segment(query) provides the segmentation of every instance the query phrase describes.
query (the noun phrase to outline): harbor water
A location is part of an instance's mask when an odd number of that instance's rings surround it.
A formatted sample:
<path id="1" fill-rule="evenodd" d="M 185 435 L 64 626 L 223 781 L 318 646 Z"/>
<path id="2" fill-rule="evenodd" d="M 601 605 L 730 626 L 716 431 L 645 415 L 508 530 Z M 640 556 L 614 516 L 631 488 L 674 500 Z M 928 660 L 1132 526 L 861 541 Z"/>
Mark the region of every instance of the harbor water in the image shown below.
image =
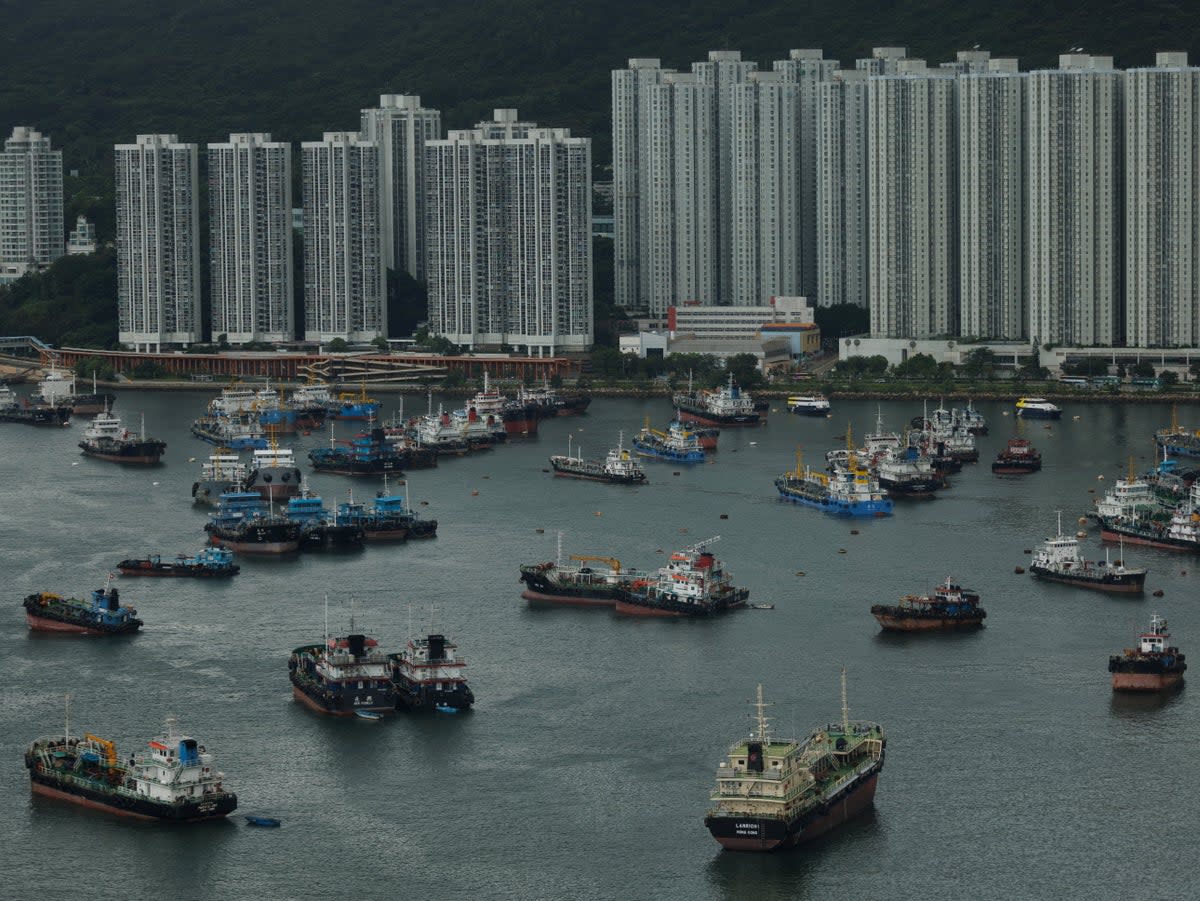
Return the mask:
<path id="1" fill-rule="evenodd" d="M 210 395 L 120 392 L 116 413 L 168 444 L 161 467 L 129 468 L 81 457 L 76 446 L 86 422 L 56 430 L 0 425 L 0 538 L 7 584 L 0 620 L 0 897 L 543 899 L 1112 898 L 1200 895 L 1193 855 L 1200 812 L 1200 689 L 1159 697 L 1115 697 L 1105 665 L 1158 611 L 1182 650 L 1200 661 L 1200 558 L 1128 546 L 1125 560 L 1150 569 L 1145 598 L 1107 596 L 1015 574 L 1057 520 L 1088 531 L 1084 553 L 1104 559 L 1095 528 L 1075 524 L 1134 457 L 1140 471 L 1154 465 L 1152 432 L 1171 421 L 1165 404 L 1065 405 L 1062 422 L 1023 424 L 1045 462 L 1039 474 L 995 477 L 988 464 L 1017 427 L 1005 404 L 979 404 L 992 430 L 979 440 L 981 456 L 932 501 L 899 501 L 890 519 L 849 521 L 777 500 L 771 481 L 793 463 L 797 444 L 816 468 L 852 422 L 856 439 L 875 426 L 875 402 L 836 402 L 831 419 L 790 417 L 778 402 L 765 428 L 724 431 L 711 462 L 695 466 L 646 462 L 649 484 L 630 488 L 553 477 L 546 458 L 571 448 L 601 458 L 624 429 L 626 446 L 647 415 L 661 428 L 670 416 L 667 400 L 594 400 L 588 416 L 542 422 L 540 436 L 409 474 L 412 505 L 440 523 L 436 540 L 279 559 L 240 558 L 241 574 L 230 580 L 113 579 L 146 623 L 140 635 L 113 639 L 34 635 L 19 606 L 35 590 L 85 597 L 126 557 L 198 551 L 206 513 L 191 506 L 190 488 L 211 449 L 187 433 Z M 755 684 L 763 682 L 774 732 L 799 736 L 840 714 L 839 671 L 846 666 L 851 717 L 882 722 L 890 739 L 874 810 L 811 846 L 773 856 L 723 853 L 702 826 L 716 767 L 731 742 L 748 733 Z M 171 714 L 213 754 L 240 806 L 230 821 L 182 827 L 132 822 L 31 795 L 21 753 L 33 738 L 63 731 L 63 694 L 71 693 L 71 732 L 115 739 L 122 755 L 141 749 Z M 391 651 L 429 624 L 458 644 L 478 704 L 466 715 L 396 716 L 380 722 L 322 719 L 293 701 L 286 666 L 291 649 L 322 637 L 327 595 L 331 630 L 345 634 L 351 621 Z M 757 602 L 775 605 L 706 621 L 622 619 L 605 609 L 532 608 L 519 598 L 518 564 L 554 559 L 559 531 L 565 552 L 618 558 L 624 566 L 659 567 L 672 550 L 720 534 L 713 550 Z M 987 628 L 968 634 L 883 636 L 868 608 L 930 589 L 949 575 L 981 593 Z M 383 482 L 313 474 L 309 486 L 328 503 L 368 499 Z M 920 402 L 881 405 L 889 430 L 921 413 Z M 296 437 L 297 462 L 328 439 L 325 432 Z M 247 829 L 242 813 L 280 818 L 279 830 Z M 1179 421 L 1200 426 L 1200 409 L 1186 408 Z"/>

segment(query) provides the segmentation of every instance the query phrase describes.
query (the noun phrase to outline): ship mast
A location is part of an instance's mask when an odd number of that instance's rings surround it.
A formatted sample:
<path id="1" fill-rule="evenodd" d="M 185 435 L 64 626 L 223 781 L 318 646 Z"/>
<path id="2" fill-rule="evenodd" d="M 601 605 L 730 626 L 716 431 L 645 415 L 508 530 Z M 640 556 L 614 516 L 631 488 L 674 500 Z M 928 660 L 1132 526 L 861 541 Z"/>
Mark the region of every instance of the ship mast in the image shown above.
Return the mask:
<path id="1" fill-rule="evenodd" d="M 69 740 L 70 705 L 70 700 L 71 696 L 68 692 L 64 697 L 65 703 L 64 741 Z"/>
<path id="2" fill-rule="evenodd" d="M 842 715 L 843 735 L 849 735 L 849 711 L 847 699 L 846 674 L 846 669 L 844 664 L 841 669 L 841 689 Z"/>
<path id="3" fill-rule="evenodd" d="M 756 709 L 757 739 L 765 745 L 769 744 L 768 718 L 765 714 L 765 708 L 771 705 L 763 701 L 763 685 L 758 683 L 756 693 L 756 700 L 754 704 Z"/>
<path id="4" fill-rule="evenodd" d="M 1057 513 L 1057 536 L 1060 541 L 1063 537 L 1063 533 L 1061 523 L 1062 512 L 1061 509 L 1056 511 Z"/>
<path id="5" fill-rule="evenodd" d="M 557 533 L 557 549 L 556 566 L 561 567 L 563 558 L 563 551 L 562 547 L 563 531 L 559 530 Z"/>

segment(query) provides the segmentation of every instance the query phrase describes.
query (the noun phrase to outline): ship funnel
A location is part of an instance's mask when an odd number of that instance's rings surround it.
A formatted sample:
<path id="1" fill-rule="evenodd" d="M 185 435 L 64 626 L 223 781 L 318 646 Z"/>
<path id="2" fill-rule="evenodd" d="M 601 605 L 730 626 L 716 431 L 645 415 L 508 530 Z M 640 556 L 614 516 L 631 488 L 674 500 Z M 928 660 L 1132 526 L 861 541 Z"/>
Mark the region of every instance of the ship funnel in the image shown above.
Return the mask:
<path id="1" fill-rule="evenodd" d="M 752 741 L 748 743 L 747 752 L 747 760 L 746 762 L 748 771 L 760 773 L 764 771 L 763 743 L 756 741 Z"/>
<path id="2" fill-rule="evenodd" d="M 199 762 L 197 743 L 195 739 L 185 738 L 180 741 L 179 748 L 179 757 L 180 763 L 184 765 L 195 764 Z"/>
<path id="3" fill-rule="evenodd" d="M 119 608 L 119 594 L 118 589 L 114 588 L 109 590 L 107 598 L 107 604 L 109 612 L 116 612 Z"/>
<path id="4" fill-rule="evenodd" d="M 428 640 L 428 656 L 430 661 L 439 661 L 444 659 L 445 655 L 445 639 L 443 635 L 429 635 Z"/>
<path id="5" fill-rule="evenodd" d="M 361 634 L 352 634 L 347 637 L 348 650 L 351 656 L 357 658 L 363 655 L 365 648 L 365 636 Z"/>

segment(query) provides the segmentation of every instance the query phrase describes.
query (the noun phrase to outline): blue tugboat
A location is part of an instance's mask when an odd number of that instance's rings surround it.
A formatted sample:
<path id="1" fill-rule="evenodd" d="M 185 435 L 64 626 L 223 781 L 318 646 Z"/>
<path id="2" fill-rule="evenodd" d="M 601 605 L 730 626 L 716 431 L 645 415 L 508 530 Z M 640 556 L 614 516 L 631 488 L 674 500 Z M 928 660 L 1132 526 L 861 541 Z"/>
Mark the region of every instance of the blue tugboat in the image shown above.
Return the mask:
<path id="1" fill-rule="evenodd" d="M 359 393 L 345 392 L 339 393 L 337 400 L 331 403 L 328 408 L 327 414 L 330 418 L 342 420 L 369 421 L 377 418 L 381 407 L 380 402 L 367 396 L 364 384 Z"/>
<path id="2" fill-rule="evenodd" d="M 23 603 L 28 624 L 34 631 L 56 632 L 92 635 L 116 635 L 136 632 L 142 625 L 135 608 L 121 605 L 118 589 L 106 587 L 91 592 L 90 601 L 64 597 L 50 592 L 43 592 L 27 596 Z"/>
<path id="3" fill-rule="evenodd" d="M 367 433 L 359 434 L 339 444 L 331 434 L 329 448 L 317 448 L 309 452 L 310 463 L 315 471 L 355 476 L 376 476 L 388 473 L 400 475 L 406 458 L 404 452 L 396 449 L 382 428 L 373 428 Z"/>
<path id="4" fill-rule="evenodd" d="M 892 514 L 894 502 L 881 490 L 877 480 L 864 468 L 858 464 L 857 455 L 852 451 L 845 465 L 834 461 L 832 475 L 816 472 L 807 467 L 801 468 L 801 459 L 798 451 L 796 470 L 785 473 L 775 480 L 775 486 L 783 499 L 839 515 L 883 517 Z"/>
<path id="5" fill-rule="evenodd" d="M 324 506 L 321 498 L 311 495 L 305 487 L 299 496 L 289 499 L 285 514 L 286 519 L 301 526 L 300 549 L 305 550 L 340 549 L 354 549 L 362 547 L 365 537 L 363 526 L 357 522 L 343 520 L 337 513 L 332 513 Z"/>
<path id="6" fill-rule="evenodd" d="M 678 421 L 673 421 L 666 433 L 650 428 L 648 422 L 644 427 L 632 440 L 633 447 L 639 456 L 676 463 L 703 463 L 705 459 L 705 452 L 696 433 L 687 429 Z"/>
<path id="7" fill-rule="evenodd" d="M 408 505 L 406 493 L 390 493 L 385 476 L 385 488 L 377 494 L 370 508 L 352 500 L 338 505 L 338 519 L 344 522 L 360 524 L 368 541 L 403 541 L 412 538 L 418 539 L 436 537 L 438 520 L 424 519 Z M 407 491 L 407 481 L 400 483 Z"/>
<path id="8" fill-rule="evenodd" d="M 120 562 L 117 567 L 121 575 L 168 577 L 230 577 L 240 572 L 240 567 L 234 563 L 233 552 L 225 548 L 209 546 L 203 549 L 195 555 L 179 555 L 172 561 L 164 561 L 158 554 L 142 559 L 127 559 Z"/>

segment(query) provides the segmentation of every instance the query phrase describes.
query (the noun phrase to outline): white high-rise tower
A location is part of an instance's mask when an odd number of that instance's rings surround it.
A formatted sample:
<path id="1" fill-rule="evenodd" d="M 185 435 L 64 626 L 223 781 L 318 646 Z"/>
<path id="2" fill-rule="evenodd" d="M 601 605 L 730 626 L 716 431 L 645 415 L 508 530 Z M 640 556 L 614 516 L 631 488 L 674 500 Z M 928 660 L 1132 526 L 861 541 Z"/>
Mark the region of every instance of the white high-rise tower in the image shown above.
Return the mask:
<path id="1" fill-rule="evenodd" d="M 1060 56 L 1060 69 L 1034 71 L 1029 74 L 1028 153 L 1028 257 L 1029 337 L 1032 342 L 1087 346 L 1119 344 L 1121 337 L 1122 264 L 1121 191 L 1121 75 L 1113 69 L 1112 58 L 1077 54 Z"/>
<path id="2" fill-rule="evenodd" d="M 816 144 L 817 162 L 816 168 L 817 211 L 816 215 L 817 273 L 816 301 L 821 307 L 847 303 L 863 307 L 868 305 L 868 82 L 866 70 L 839 72 L 816 85 L 818 135 Z"/>
<path id="3" fill-rule="evenodd" d="M 381 169 L 380 182 L 385 266 L 393 269 L 404 270 L 418 280 L 424 280 L 425 247 L 424 242 L 426 189 L 425 182 L 425 143 L 441 138 L 441 113 L 437 110 L 422 108 L 419 95 L 380 95 L 379 107 L 361 110 L 361 128 L 363 137 L 378 144 Z"/>
<path id="4" fill-rule="evenodd" d="M 18 278 L 26 272 L 47 266 L 65 253 L 64 237 L 62 151 L 51 149 L 50 138 L 29 127 L 17 126 L 6 140 L 0 155 L 0 283 Z"/>
<path id="5" fill-rule="evenodd" d="M 1019 73 L 1016 59 L 990 59 L 958 77 L 958 115 L 960 335 L 1003 340 L 1021 340 L 1027 333 L 1025 274 L 1025 101 L 1027 77 Z"/>
<path id="6" fill-rule="evenodd" d="M 198 144 L 180 142 L 176 134 L 139 135 L 134 144 L 115 145 L 116 228 L 117 232 L 119 340 L 138 349 L 195 342 L 201 339 L 201 311 L 198 200 Z"/>
<path id="7" fill-rule="evenodd" d="M 869 84 L 869 290 L 872 334 L 883 337 L 920 338 L 958 334 L 958 206 L 956 110 L 953 72 L 927 69 L 924 61 L 905 59 L 898 62 L 897 74 L 871 77 Z"/>
<path id="8" fill-rule="evenodd" d="M 326 132 L 322 140 L 302 143 L 302 169 L 304 225 L 305 338 L 324 342 L 336 338 L 364 343 L 387 333 L 387 318 L 379 182 L 380 174 L 378 145 L 353 132 Z"/>
<path id="9" fill-rule="evenodd" d="M 1194 347 L 1200 344 L 1200 69 L 1188 65 L 1187 53 L 1158 53 L 1154 67 L 1128 70 L 1124 74 L 1125 96 L 1125 343 L 1145 347 Z"/>
<path id="10" fill-rule="evenodd" d="M 270 134 L 231 134 L 228 142 L 208 144 L 211 322 L 213 339 L 225 334 L 230 343 L 292 341 L 295 336 L 293 308 L 292 144 L 272 141 Z"/>

